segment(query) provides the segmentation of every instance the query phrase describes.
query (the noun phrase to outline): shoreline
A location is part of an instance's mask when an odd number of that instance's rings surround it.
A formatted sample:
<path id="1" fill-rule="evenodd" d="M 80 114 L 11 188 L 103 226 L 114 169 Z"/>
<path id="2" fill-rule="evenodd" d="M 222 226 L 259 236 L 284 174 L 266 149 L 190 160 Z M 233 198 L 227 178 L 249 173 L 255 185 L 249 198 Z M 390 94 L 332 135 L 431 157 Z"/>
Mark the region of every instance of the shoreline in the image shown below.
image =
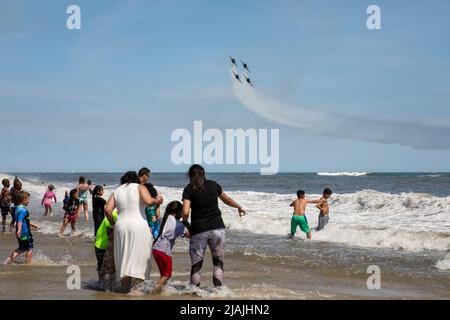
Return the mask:
<path id="1" fill-rule="evenodd" d="M 314 209 L 307 212 L 313 240 L 307 242 L 303 233 L 298 233 L 293 241 L 286 238 L 292 213 L 288 206 L 293 196 L 283 191 L 299 184 L 294 177 L 269 178 L 267 188 L 277 191 L 270 193 L 259 190 L 261 183 L 259 176 L 250 179 L 232 175 L 220 178 L 224 185 L 246 185 L 255 191 L 228 191 L 231 195 L 240 201 L 250 211 L 243 219 L 239 219 L 235 210 L 221 205 L 222 214 L 226 227 L 225 278 L 223 291 L 214 292 L 212 284 L 212 263 L 208 249 L 204 264 L 200 291 L 189 288 L 190 263 L 187 238 L 176 240 L 174 256 L 174 276 L 164 295 L 149 294 L 159 276 L 153 260 L 151 279 L 141 287 L 140 296 L 127 295 L 98 291 L 92 221 L 85 222 L 82 214 L 77 224 L 78 235 L 57 237 L 63 215 L 60 202 L 54 206 L 54 217 L 44 217 L 40 199 L 47 186 L 42 181 L 56 185 L 58 200 L 62 199 L 63 191 L 71 186 L 73 177 L 41 174 L 24 178 L 24 189 L 32 193 L 32 201 L 29 207 L 32 221 L 40 227 L 34 234 L 35 245 L 33 265 L 0 266 L 0 299 L 185 299 L 189 300 L 206 299 L 450 299 L 449 255 L 448 212 L 450 198 L 408 193 L 395 195 L 389 181 L 386 193 L 365 190 L 372 182 L 371 178 L 335 178 L 336 186 L 359 190 L 351 193 L 336 194 L 332 199 L 332 217 L 325 230 L 315 233 L 316 217 Z M 180 185 L 183 176 L 174 173 L 174 177 L 160 176 L 165 187 L 157 187 L 166 199 L 178 199 L 182 189 L 170 185 Z M 67 290 L 67 268 L 70 264 L 81 267 L 81 290 Z M 13 233 L 0 234 L 0 262 L 4 261 L 17 244 Z M 369 266 L 379 266 L 381 273 L 381 290 L 371 290 L 367 288 Z M 425 188 L 437 179 L 441 179 L 441 185 L 450 177 L 428 178 L 406 177 L 402 182 L 405 186 L 412 181 L 419 182 Z M 117 177 L 100 174 L 93 179 L 107 183 L 105 199 L 111 191 Z M 318 176 L 308 181 L 310 190 L 322 185 L 329 180 Z M 357 180 L 360 186 L 353 185 Z"/>
<path id="2" fill-rule="evenodd" d="M 164 294 L 158 295 L 150 293 L 153 285 L 159 276 L 156 265 L 153 260 L 151 279 L 145 282 L 138 295 L 114 293 L 99 291 L 96 287 L 97 274 L 95 268 L 96 263 L 93 246 L 93 240 L 77 236 L 61 238 L 34 232 L 35 247 L 32 265 L 18 264 L 0 266 L 0 299 L 63 299 L 99 300 L 110 299 L 153 299 L 157 300 L 240 299 L 246 300 L 277 299 L 343 299 L 348 300 L 371 299 L 450 299 L 450 280 L 443 271 L 440 278 L 430 278 L 425 275 L 421 276 L 404 274 L 398 274 L 394 271 L 382 276 L 382 288 L 378 290 L 368 290 L 366 284 L 368 275 L 363 270 L 339 263 L 322 267 L 303 261 L 302 257 L 287 259 L 276 257 L 267 257 L 251 254 L 225 251 L 225 287 L 216 293 L 212 286 L 212 265 L 209 250 L 207 253 L 202 271 L 202 282 L 200 290 L 192 290 L 187 286 L 190 272 L 190 261 L 187 252 L 174 252 L 174 274 Z M 66 272 L 69 265 L 78 265 L 81 271 L 81 290 L 68 290 L 66 283 L 69 276 Z M 4 260 L 17 245 L 13 234 L 1 233 L 0 240 L 3 244 L 0 250 L 0 257 Z M 229 234 L 230 242 L 236 242 L 237 233 Z M 358 250 L 347 248 L 355 251 L 355 258 L 359 255 Z M 25 258 L 19 257 L 19 262 Z"/>

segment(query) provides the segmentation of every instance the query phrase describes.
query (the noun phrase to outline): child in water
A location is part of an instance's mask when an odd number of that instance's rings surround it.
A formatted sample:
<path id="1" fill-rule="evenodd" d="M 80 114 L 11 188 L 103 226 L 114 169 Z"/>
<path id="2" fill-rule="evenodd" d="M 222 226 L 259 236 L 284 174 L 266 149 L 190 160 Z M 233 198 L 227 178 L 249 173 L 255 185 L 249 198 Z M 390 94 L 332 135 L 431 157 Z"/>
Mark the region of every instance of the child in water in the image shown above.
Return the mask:
<path id="1" fill-rule="evenodd" d="M 30 218 L 29 212 L 26 207 L 29 203 L 30 196 L 29 192 L 19 191 L 16 196 L 17 205 L 15 210 L 16 218 L 16 236 L 18 241 L 19 247 L 15 250 L 11 254 L 6 263 L 10 263 L 14 262 L 17 257 L 22 253 L 26 253 L 26 263 L 31 263 L 32 259 L 33 239 L 31 231 L 31 228 L 37 228 L 37 225 L 31 223 Z"/>
<path id="2" fill-rule="evenodd" d="M 291 203 L 290 206 L 295 208 L 293 214 L 291 221 L 291 232 L 289 236 L 290 239 L 294 238 L 296 232 L 297 226 L 300 226 L 301 231 L 305 232 L 307 234 L 307 238 L 311 240 L 311 234 L 307 219 L 305 215 L 306 207 L 307 203 L 313 203 L 317 204 L 321 202 L 321 200 L 309 200 L 305 199 L 305 192 L 302 190 L 297 190 L 297 196 L 298 198 Z"/>
<path id="3" fill-rule="evenodd" d="M 84 176 L 80 176 L 79 179 L 79 183 L 77 187 L 78 193 L 78 199 L 80 204 L 83 208 L 85 217 L 85 220 L 88 221 L 89 217 L 88 204 L 89 186 L 86 182 L 86 178 Z M 78 216 L 79 218 L 79 214 L 78 212 Z"/>
<path id="4" fill-rule="evenodd" d="M 41 205 L 44 205 L 45 209 L 44 217 L 45 216 L 47 216 L 49 214 L 51 216 L 53 215 L 52 210 L 52 201 L 53 199 L 56 204 L 57 202 L 57 201 L 55 193 L 53 191 L 55 188 L 52 184 L 48 186 L 48 190 L 45 192 L 41 202 Z"/>
<path id="5" fill-rule="evenodd" d="M 93 195 L 92 182 L 91 180 L 87 180 L 88 189 L 90 194 Z"/>
<path id="6" fill-rule="evenodd" d="M 320 211 L 318 219 L 318 224 L 317 231 L 319 231 L 323 229 L 327 224 L 329 219 L 329 206 L 327 200 L 331 197 L 332 193 L 332 190 L 328 188 L 324 188 L 323 195 L 320 203 L 315 206 L 320 210 Z"/>
<path id="7" fill-rule="evenodd" d="M 69 194 L 67 190 L 65 190 L 65 192 L 64 196 L 62 209 L 64 210 L 65 204 L 68 202 L 69 198 Z"/>
<path id="8" fill-rule="evenodd" d="M 76 222 L 81 208 L 78 197 L 78 190 L 76 189 L 72 189 L 69 195 L 69 199 L 64 204 L 64 210 L 65 212 L 64 217 L 63 224 L 60 230 L 60 236 L 64 235 L 64 230 L 70 221 L 73 234 L 76 230 Z"/>
<path id="9" fill-rule="evenodd" d="M 104 191 L 104 187 L 100 185 L 96 185 L 94 189 L 92 195 L 92 199 L 94 227 L 94 235 L 96 235 L 99 228 L 103 221 L 105 217 L 105 209 L 106 201 L 103 197 Z"/>
<path id="10" fill-rule="evenodd" d="M 159 219 L 160 215 L 160 206 L 158 205 L 151 205 L 153 206 L 146 207 L 145 210 L 146 215 L 148 224 L 151 230 L 153 237 L 153 239 L 157 239 L 160 227 Z M 157 198 L 158 194 L 157 190 L 154 187 L 151 183 L 145 183 L 144 186 L 146 187 L 150 194 L 153 198 Z"/>
<path id="11" fill-rule="evenodd" d="M 107 272 L 105 270 L 109 268 L 102 268 L 104 262 L 104 258 L 108 247 L 108 242 L 111 235 L 112 238 L 113 226 L 109 222 L 105 216 L 96 233 L 95 248 L 95 252 L 97 260 L 97 273 L 98 271 L 99 282 L 104 282 L 106 274 L 111 273 L 111 271 Z M 117 210 L 114 210 L 112 214 L 113 216 L 113 220 L 116 221 L 118 216 Z M 106 263 L 108 264 L 108 260 Z"/>
<path id="12" fill-rule="evenodd" d="M 9 213 L 11 213 L 11 194 L 9 189 L 10 187 L 10 183 L 9 179 L 3 179 L 2 182 L 3 187 L 0 194 L 0 209 L 2 217 L 2 231 L 6 233 L 6 218 Z"/>
<path id="13" fill-rule="evenodd" d="M 172 201 L 167 205 L 164 216 L 162 219 L 160 232 L 154 243 L 152 251 L 154 258 L 160 272 L 160 278 L 155 288 L 155 293 L 161 293 L 165 285 L 172 275 L 172 249 L 175 243 L 175 239 L 184 235 L 189 236 L 187 232 L 185 234 L 185 226 L 180 220 L 182 216 L 182 212 L 183 206 L 181 202 L 177 201 Z"/>

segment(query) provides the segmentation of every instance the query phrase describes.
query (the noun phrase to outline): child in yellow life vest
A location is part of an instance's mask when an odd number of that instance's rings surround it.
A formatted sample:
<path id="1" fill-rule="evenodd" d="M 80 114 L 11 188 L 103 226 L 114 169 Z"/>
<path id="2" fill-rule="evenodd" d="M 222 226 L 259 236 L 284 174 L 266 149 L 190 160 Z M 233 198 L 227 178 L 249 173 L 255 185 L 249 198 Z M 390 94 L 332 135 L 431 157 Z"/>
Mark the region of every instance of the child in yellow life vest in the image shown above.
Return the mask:
<path id="1" fill-rule="evenodd" d="M 113 228 L 106 217 L 105 217 L 99 227 L 96 234 L 95 248 L 95 252 L 97 260 L 97 270 L 100 282 L 103 282 L 105 274 L 101 272 L 102 267 L 106 251 L 107 251 L 109 237 L 112 236 Z M 116 221 L 118 214 L 117 210 L 114 210 L 112 214 L 114 221 Z"/>

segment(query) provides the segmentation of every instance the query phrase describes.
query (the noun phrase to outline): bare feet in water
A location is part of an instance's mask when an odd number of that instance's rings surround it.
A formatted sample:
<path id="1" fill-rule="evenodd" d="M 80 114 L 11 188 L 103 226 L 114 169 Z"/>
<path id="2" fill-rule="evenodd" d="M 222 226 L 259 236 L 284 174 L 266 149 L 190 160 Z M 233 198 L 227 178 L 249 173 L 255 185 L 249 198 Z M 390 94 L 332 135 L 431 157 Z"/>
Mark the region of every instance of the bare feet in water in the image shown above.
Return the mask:
<path id="1" fill-rule="evenodd" d="M 164 287 L 160 285 L 156 285 L 154 289 L 154 293 L 157 294 L 161 294 L 163 291 Z"/>

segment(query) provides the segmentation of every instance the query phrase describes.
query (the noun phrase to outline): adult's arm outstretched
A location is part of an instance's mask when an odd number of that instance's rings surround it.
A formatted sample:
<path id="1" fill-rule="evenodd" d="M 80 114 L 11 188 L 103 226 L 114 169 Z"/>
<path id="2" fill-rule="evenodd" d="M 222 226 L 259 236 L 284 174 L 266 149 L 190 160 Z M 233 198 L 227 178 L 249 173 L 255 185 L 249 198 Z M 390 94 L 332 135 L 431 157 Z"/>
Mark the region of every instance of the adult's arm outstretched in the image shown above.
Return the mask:
<path id="1" fill-rule="evenodd" d="M 246 210 L 233 199 L 224 192 L 222 192 L 219 197 L 224 203 L 231 207 L 239 209 L 238 210 L 239 216 L 241 217 L 246 214 Z M 189 216 L 191 205 L 191 201 L 184 198 L 183 203 L 183 213 L 182 218 L 184 223 L 187 223 Z"/>

